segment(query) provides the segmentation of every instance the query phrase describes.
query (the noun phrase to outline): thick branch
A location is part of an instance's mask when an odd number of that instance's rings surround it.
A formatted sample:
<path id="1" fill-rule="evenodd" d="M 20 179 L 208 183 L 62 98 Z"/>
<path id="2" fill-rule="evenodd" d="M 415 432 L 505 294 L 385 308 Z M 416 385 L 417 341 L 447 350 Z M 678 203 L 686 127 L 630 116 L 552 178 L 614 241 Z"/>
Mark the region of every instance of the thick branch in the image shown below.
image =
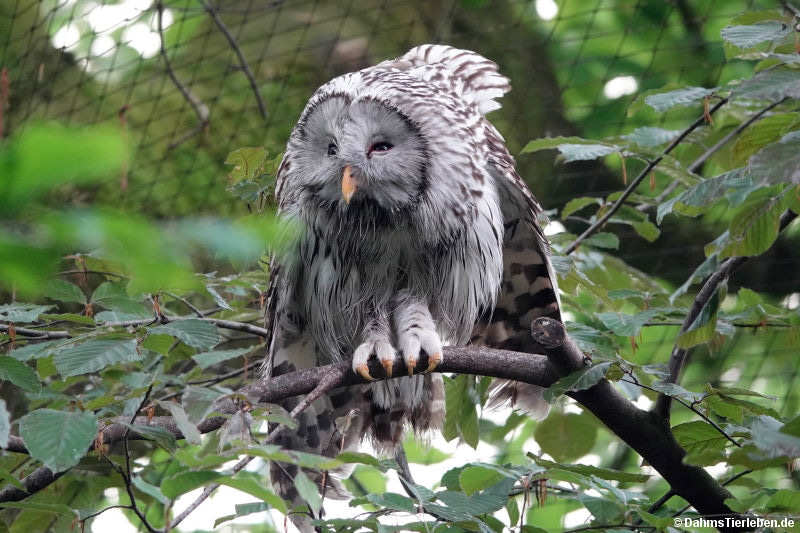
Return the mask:
<path id="1" fill-rule="evenodd" d="M 706 514 L 733 514 L 723 501 L 729 494 L 701 468 L 681 463 L 685 452 L 674 439 L 663 419 L 652 413 L 640 410 L 617 392 L 609 382 L 604 380 L 590 389 L 569 393 L 634 449 L 667 480 L 674 491 L 686 499 L 700 512 Z M 445 347 L 438 371 L 499 377 L 548 387 L 567 371 L 585 366 L 585 357 L 565 333 L 561 323 L 550 319 L 540 319 L 535 322 L 534 338 L 544 346 L 550 358 L 539 355 L 477 347 Z M 306 369 L 259 381 L 238 391 L 254 403 L 277 402 L 288 397 L 311 393 L 325 380 L 325 390 L 366 382 L 351 370 L 349 361 Z M 139 417 L 134 423 L 164 428 L 180 438 L 182 434 L 171 417 L 162 416 L 153 418 Z M 127 428 L 124 424 L 112 424 L 104 430 L 103 442 L 111 443 L 122 440 Z M 226 421 L 224 416 L 215 416 L 202 422 L 197 428 L 204 433 L 217 429 Z M 220 412 L 233 413 L 237 408 L 233 401 L 220 404 Z M 394 378 L 406 375 L 406 368 L 398 360 L 393 371 Z M 0 492 L 0 502 L 20 498 L 20 494 L 13 494 L 7 490 Z M 370 369 L 371 375 L 382 375 L 382 365 L 373 359 Z M 427 361 L 423 357 L 416 366 L 419 373 L 427 367 Z M 128 439 L 143 438 L 132 431 Z M 43 473 L 37 471 L 35 476 L 42 477 Z"/>
<path id="2" fill-rule="evenodd" d="M 717 290 L 720 284 L 729 278 L 731 273 L 747 261 L 748 257 L 737 256 L 726 259 L 707 279 L 695 298 L 689 312 L 684 320 L 679 333 L 679 337 L 689 329 Z M 688 350 L 681 347 L 676 343 L 671 354 L 669 362 L 669 376 L 665 381 L 669 383 L 677 383 L 688 356 Z M 654 407 L 653 411 L 667 421 L 669 417 L 672 397 L 661 393 L 658 398 Z M 779 232 L 786 228 L 797 216 L 794 212 L 788 211 L 781 216 L 779 224 Z"/>

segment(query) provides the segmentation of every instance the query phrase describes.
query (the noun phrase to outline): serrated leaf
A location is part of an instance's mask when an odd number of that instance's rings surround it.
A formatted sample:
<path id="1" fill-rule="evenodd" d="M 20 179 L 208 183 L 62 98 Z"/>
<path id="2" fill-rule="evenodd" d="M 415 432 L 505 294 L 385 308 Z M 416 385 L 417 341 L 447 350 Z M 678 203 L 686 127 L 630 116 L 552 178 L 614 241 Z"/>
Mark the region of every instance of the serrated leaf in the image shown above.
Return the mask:
<path id="1" fill-rule="evenodd" d="M 704 180 L 692 187 L 659 205 L 657 211 L 656 221 L 660 225 L 665 215 L 675 211 L 687 216 L 695 216 L 703 212 L 703 208 L 709 206 L 724 197 L 726 193 L 732 189 L 741 190 L 753 187 L 753 181 L 745 169 L 739 168 L 709 179 Z"/>
<path id="2" fill-rule="evenodd" d="M 690 391 L 676 384 L 667 382 L 656 381 L 649 385 L 651 388 L 668 396 L 680 399 L 688 403 L 691 403 L 702 400 L 703 394 Z"/>
<path id="3" fill-rule="evenodd" d="M 715 288 L 712 295 L 705 304 L 696 318 L 684 332 L 680 333 L 676 341 L 677 345 L 682 348 L 690 348 L 697 345 L 709 342 L 713 337 L 716 330 L 717 318 L 717 313 L 721 300 L 724 299 L 724 294 L 720 295 L 720 291 L 727 292 L 727 287 L 724 282 Z"/>
<path id="4" fill-rule="evenodd" d="M 735 165 L 744 165 L 750 157 L 758 151 L 771 143 L 776 142 L 800 124 L 800 114 L 792 112 L 790 113 L 781 113 L 765 117 L 743 131 L 736 140 L 731 151 Z"/>
<path id="5" fill-rule="evenodd" d="M 682 132 L 679 130 L 667 130 L 662 128 L 645 126 L 637 128 L 629 134 L 622 136 L 628 140 L 643 147 L 655 147 L 669 142 L 676 138 Z"/>
<path id="6" fill-rule="evenodd" d="M 285 501 L 271 490 L 265 486 L 265 480 L 253 473 L 244 471 L 233 477 L 227 476 L 218 479 L 217 482 L 221 484 L 238 490 L 260 499 L 284 514 L 288 511 L 288 507 Z"/>
<path id="7" fill-rule="evenodd" d="M 9 355 L 19 361 L 27 361 L 31 359 L 35 359 L 46 356 L 56 347 L 64 341 L 52 340 L 51 341 L 37 342 L 32 342 L 27 345 L 17 347 L 10 351 Z"/>
<path id="8" fill-rule="evenodd" d="M 597 318 L 602 321 L 604 325 L 610 329 L 616 334 L 622 336 L 631 337 L 636 336 L 644 325 L 660 313 L 658 310 L 647 310 L 634 315 L 618 312 L 605 312 L 596 314 Z"/>
<path id="9" fill-rule="evenodd" d="M 165 401 L 167 402 L 158 402 L 160 406 L 170 412 L 178 428 L 181 432 L 186 440 L 191 444 L 201 444 L 201 434 L 197 428 L 189 419 L 186 413 L 180 404 L 173 402 Z"/>
<path id="10" fill-rule="evenodd" d="M 587 415 L 551 413 L 548 417 L 537 425 L 534 436 L 542 451 L 549 454 L 559 462 L 565 462 L 577 459 L 589 453 L 594 446 L 597 434 L 597 424 Z"/>
<path id="11" fill-rule="evenodd" d="M 309 479 L 307 475 L 301 470 L 298 471 L 294 479 L 294 485 L 297 490 L 300 497 L 307 502 L 312 511 L 316 514 L 318 514 L 322 502 L 317 485 Z"/>
<path id="12" fill-rule="evenodd" d="M 567 392 L 582 390 L 590 388 L 602 380 L 612 364 L 611 362 L 603 362 L 577 370 L 560 379 L 544 390 L 544 399 L 550 404 L 561 395 Z"/>
<path id="13" fill-rule="evenodd" d="M 7 356 L 0 356 L 0 380 L 8 381 L 28 392 L 37 393 L 41 391 L 41 384 L 35 371 L 24 363 L 14 358 Z"/>
<path id="14" fill-rule="evenodd" d="M 198 365 L 201 369 L 205 369 L 224 361 L 239 357 L 254 350 L 256 347 L 252 346 L 243 348 L 228 350 L 217 350 L 199 353 L 192 356 L 192 358 Z"/>
<path id="15" fill-rule="evenodd" d="M 463 491 L 467 495 L 471 495 L 479 491 L 498 483 L 502 479 L 506 477 L 495 469 L 488 468 L 481 466 L 467 466 L 459 473 L 459 484 Z"/>
<path id="16" fill-rule="evenodd" d="M 214 409 L 215 401 L 222 397 L 222 393 L 203 387 L 188 386 L 184 390 L 181 398 L 181 402 L 188 418 L 194 424 L 198 424 Z"/>
<path id="17" fill-rule="evenodd" d="M 732 94 L 738 98 L 761 99 L 772 101 L 776 101 L 787 97 L 796 99 L 800 97 L 800 71 L 789 69 L 770 69 L 770 70 L 759 73 L 752 78 L 743 82 L 735 88 Z"/>
<path id="18" fill-rule="evenodd" d="M 719 451 L 725 448 L 730 441 L 717 430 L 708 423 L 701 421 L 692 421 L 677 425 L 672 427 L 672 432 L 675 438 L 682 447 L 689 453 L 693 453 L 704 452 L 708 450 Z"/>
<path id="19" fill-rule="evenodd" d="M 403 447 L 409 463 L 422 464 L 427 465 L 439 463 L 449 458 L 450 454 L 444 452 L 432 446 L 428 445 L 423 446 L 414 436 L 413 433 L 409 433 L 403 442 Z"/>
<path id="20" fill-rule="evenodd" d="M 779 20 L 770 20 L 748 25 L 738 25 L 725 27 L 721 31 L 721 35 L 724 40 L 737 47 L 744 49 L 751 48 L 761 43 L 769 41 L 778 41 L 787 37 L 792 31 L 791 25 Z"/>
<path id="21" fill-rule="evenodd" d="M 700 101 L 713 93 L 715 89 L 708 89 L 697 87 L 689 87 L 671 91 L 649 95 L 645 97 L 645 103 L 658 112 L 663 112 L 675 106 L 683 106 L 695 103 Z"/>
<path id="22" fill-rule="evenodd" d="M 591 236 L 584 241 L 584 243 L 595 247 L 607 249 L 613 249 L 615 250 L 619 248 L 619 239 L 616 234 L 605 232 L 600 232 Z"/>
<path id="23" fill-rule="evenodd" d="M 602 479 L 625 482 L 645 482 L 651 477 L 648 474 L 634 473 L 580 464 L 568 464 L 552 462 L 529 453 L 527 455 L 538 465 L 550 469 L 559 469 L 591 477 L 595 476 Z"/>
<path id="24" fill-rule="evenodd" d="M 192 347 L 200 349 L 207 350 L 219 343 L 220 339 L 216 326 L 214 324 L 198 319 L 188 319 L 184 320 L 178 320 L 147 329 L 152 334 L 166 334 L 171 336 Z"/>
<path id="25" fill-rule="evenodd" d="M 146 438 L 155 442 L 167 451 L 172 452 L 176 449 L 176 440 L 174 435 L 165 429 L 154 426 L 147 426 L 136 424 L 132 424 L 122 423 L 132 431 Z"/>
<path id="26" fill-rule="evenodd" d="M 214 471 L 202 471 L 185 471 L 166 478 L 162 480 L 160 488 L 164 496 L 170 499 L 174 499 L 181 495 L 213 482 L 219 482 L 225 475 Z"/>
<path id="27" fill-rule="evenodd" d="M 157 501 L 165 505 L 169 503 L 169 499 L 164 495 L 158 487 L 147 482 L 140 476 L 132 476 L 131 482 L 140 491 L 151 496 Z"/>
<path id="28" fill-rule="evenodd" d="M 616 146 L 610 146 L 602 144 L 561 144 L 556 147 L 564 158 L 565 162 L 570 162 L 586 160 L 593 160 L 603 157 L 612 153 L 620 151 L 620 148 Z"/>
<path id="29" fill-rule="evenodd" d="M 87 301 L 86 297 L 82 290 L 77 285 L 58 279 L 51 279 L 46 285 L 44 291 L 46 296 L 51 299 L 66 302 L 72 302 L 81 304 L 85 304 Z"/>
<path id="30" fill-rule="evenodd" d="M 245 180 L 252 180 L 259 174 L 266 160 L 267 154 L 266 150 L 262 147 L 243 147 L 229 153 L 225 161 L 225 165 L 234 165 L 229 175 L 233 183 Z"/>
<path id="31" fill-rule="evenodd" d="M 520 152 L 520 154 L 529 153 L 545 149 L 554 149 L 564 145 L 597 145 L 598 141 L 584 139 L 579 137 L 572 136 L 568 137 L 562 137 L 554 137 L 542 138 L 530 141 L 526 145 Z M 612 147 L 617 147 L 611 144 L 603 144 L 603 146 Z"/>
<path id="32" fill-rule="evenodd" d="M 98 339 L 89 341 L 57 351 L 54 357 L 55 366 L 62 377 L 66 377 L 95 372 L 111 364 L 141 360 L 142 356 L 137 349 L 137 343 L 136 339 L 126 340 L 116 340 Z"/>
<path id="33" fill-rule="evenodd" d="M 784 456 L 792 458 L 800 457 L 800 438 L 781 432 L 782 423 L 774 418 L 766 415 L 761 415 L 754 418 L 750 426 L 753 444 L 769 458 L 774 458 Z"/>
<path id="34" fill-rule="evenodd" d="M 723 258 L 735 256 L 755 256 L 763 253 L 770 248 L 777 238 L 779 231 L 779 220 L 794 192 L 793 188 L 788 188 L 774 196 L 748 201 L 736 214 L 726 235 L 721 239 L 716 250 L 712 245 L 707 245 L 707 252 L 713 252 L 719 250 L 719 258 Z"/>
<path id="35" fill-rule="evenodd" d="M 38 409 L 19 419 L 19 428 L 20 434 L 31 456 L 45 464 L 49 468 L 55 472 L 60 472 L 75 466 L 87 452 L 96 435 L 98 425 L 97 420 L 92 413 L 59 411 L 50 409 Z"/>
<path id="36" fill-rule="evenodd" d="M 22 501 L 18 502 L 3 502 L 3 507 L 13 509 L 17 509 L 31 511 L 35 511 L 41 513 L 48 513 L 72 516 L 77 516 L 78 513 L 67 505 L 60 503 L 49 503 L 37 501 Z"/>
<path id="37" fill-rule="evenodd" d="M 749 170 L 754 179 L 762 183 L 800 183 L 800 132 L 794 131 L 785 135 L 776 143 L 768 145 L 752 156 L 749 161 Z M 798 83 L 800 84 L 800 77 Z"/>
<path id="38" fill-rule="evenodd" d="M 562 209 L 561 214 L 561 219 L 566 219 L 570 215 L 580 210 L 589 205 L 595 204 L 596 205 L 601 205 L 603 201 L 599 198 L 591 197 L 581 197 L 570 200 Z"/>
<path id="39" fill-rule="evenodd" d="M 24 323 L 36 321 L 41 314 L 55 307 L 51 305 L 50 306 L 19 303 L 8 304 L 0 305 L 0 320 L 8 322 L 22 322 Z"/>
<path id="40" fill-rule="evenodd" d="M 379 507 L 384 508 L 411 513 L 414 513 L 416 509 L 416 505 L 414 501 L 406 496 L 390 492 L 379 494 L 368 494 L 367 497 L 368 501 Z"/>

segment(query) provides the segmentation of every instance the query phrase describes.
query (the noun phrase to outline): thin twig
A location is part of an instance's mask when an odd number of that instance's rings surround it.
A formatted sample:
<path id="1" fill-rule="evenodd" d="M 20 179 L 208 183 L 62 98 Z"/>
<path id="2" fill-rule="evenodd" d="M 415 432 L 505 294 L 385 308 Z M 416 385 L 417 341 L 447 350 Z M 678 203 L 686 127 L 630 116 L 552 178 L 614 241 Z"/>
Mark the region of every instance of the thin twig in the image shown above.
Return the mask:
<path id="1" fill-rule="evenodd" d="M 663 159 L 667 155 L 673 151 L 691 132 L 706 122 L 706 115 L 703 114 L 677 137 L 664 150 L 661 155 L 652 160 L 648 164 L 627 187 L 616 201 L 603 216 L 588 228 L 565 249 L 564 254 L 567 255 L 575 251 L 582 242 L 597 231 L 619 210 L 626 200 L 635 190 L 638 186 Z M 709 115 L 715 112 L 729 101 L 728 98 L 723 98 L 709 110 Z"/>
<path id="2" fill-rule="evenodd" d="M 780 3 L 784 8 L 792 13 L 796 18 L 800 18 L 800 10 L 789 2 L 785 0 L 784 0 Z"/>
<path id="3" fill-rule="evenodd" d="M 160 40 L 160 53 L 163 59 L 167 73 L 175 86 L 192 108 L 198 119 L 199 125 L 194 129 L 190 131 L 190 135 L 182 137 L 179 143 L 171 143 L 170 149 L 174 148 L 179 144 L 203 130 L 209 124 L 209 111 L 207 106 L 195 96 L 191 92 L 178 78 L 170 62 L 166 48 L 163 27 L 163 15 L 164 7 L 163 2 L 160 0 L 156 2 L 157 16 L 157 29 Z"/>
<path id="4" fill-rule="evenodd" d="M 710 275 L 697 295 L 681 327 L 679 336 L 688 330 L 695 321 L 723 281 L 727 280 L 731 273 L 747 261 L 748 257 L 742 256 L 728 258 Z M 669 375 L 665 382 L 670 383 L 677 383 L 681 372 L 686 363 L 688 350 L 679 346 L 676 342 L 669 360 Z M 653 410 L 665 420 L 669 418 L 671 401 L 671 397 L 660 392 Z M 779 232 L 786 228 L 797 216 L 794 212 L 788 211 L 781 216 L 779 224 Z"/>
<path id="5" fill-rule="evenodd" d="M 193 312 L 200 318 L 204 318 L 205 316 L 201 310 L 199 309 L 186 299 L 175 294 L 170 292 L 163 293 L 178 301 L 182 303 Z"/>
<path id="6" fill-rule="evenodd" d="M 238 44 L 219 15 L 217 8 L 206 1 L 201 0 L 202 4 L 222 34 L 223 34 L 238 58 L 241 69 L 247 78 L 257 103 L 259 111 L 265 122 L 267 118 L 267 112 L 258 87 L 253 74 Z"/>
<path id="7" fill-rule="evenodd" d="M 71 338 L 72 336 L 68 331 L 41 331 L 33 329 L 23 328 L 14 326 L 14 331 L 17 336 L 28 337 L 34 339 L 62 339 Z M 11 326 L 3 324 L 0 324 L 0 332 L 9 332 Z"/>

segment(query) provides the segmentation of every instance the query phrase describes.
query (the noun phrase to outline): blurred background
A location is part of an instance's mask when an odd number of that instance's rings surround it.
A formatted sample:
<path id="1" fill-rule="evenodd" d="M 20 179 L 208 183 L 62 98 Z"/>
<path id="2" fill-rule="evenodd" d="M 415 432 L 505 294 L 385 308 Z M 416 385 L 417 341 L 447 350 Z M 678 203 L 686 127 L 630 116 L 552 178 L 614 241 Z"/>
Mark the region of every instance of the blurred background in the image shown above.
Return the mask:
<path id="1" fill-rule="evenodd" d="M 779 2 L 768 0 L 275 0 L 121 0 L 0 0 L 0 88 L 4 93 L 0 136 L 7 138 L 40 121 L 54 120 L 68 125 L 109 124 L 122 130 L 131 148 L 131 158 L 118 180 L 95 186 L 66 186 L 47 198 L 53 205 L 110 206 L 161 220 L 190 215 L 233 216 L 247 212 L 248 205 L 230 194 L 226 156 L 239 147 L 265 146 L 271 158 L 279 155 L 303 106 L 314 89 L 335 75 L 362 68 L 401 54 L 418 43 L 439 42 L 474 50 L 497 62 L 514 87 L 491 117 L 515 155 L 532 138 L 575 135 L 592 139 L 626 134 L 643 125 L 681 130 L 698 115 L 696 107 L 659 114 L 637 102 L 643 93 L 669 85 L 715 87 L 753 72 L 752 63 L 727 59 L 719 31 L 737 14 L 757 9 L 780 9 Z M 793 329 L 740 328 L 727 341 L 698 349 L 683 385 L 695 389 L 708 381 L 728 381 L 778 396 L 773 407 L 783 415 L 797 411 L 797 360 L 788 337 Z M 722 209 L 698 219 L 667 217 L 655 244 L 634 236 L 633 230 L 621 229 L 619 259 L 650 274 L 672 289 L 681 285 L 704 259 L 703 247 L 727 228 L 726 213 Z M 569 200 L 583 196 L 606 196 L 623 188 L 618 158 L 562 164 L 551 150 L 518 157 L 519 172 L 554 219 Z M 800 303 L 800 250 L 780 238 L 771 251 L 737 271 L 729 285 L 757 290 L 775 304 L 796 308 Z M 641 363 L 666 361 L 678 328 L 646 329 L 636 352 L 623 355 Z M 586 226 L 578 217 L 568 217 L 560 223 L 573 234 Z M 725 132 L 725 112 L 714 117 L 720 135 Z M 617 468 L 634 458 L 621 453 L 612 459 Z M 660 173 L 654 187 L 662 190 L 670 181 Z M 638 163 L 630 162 L 628 172 L 636 172 Z"/>

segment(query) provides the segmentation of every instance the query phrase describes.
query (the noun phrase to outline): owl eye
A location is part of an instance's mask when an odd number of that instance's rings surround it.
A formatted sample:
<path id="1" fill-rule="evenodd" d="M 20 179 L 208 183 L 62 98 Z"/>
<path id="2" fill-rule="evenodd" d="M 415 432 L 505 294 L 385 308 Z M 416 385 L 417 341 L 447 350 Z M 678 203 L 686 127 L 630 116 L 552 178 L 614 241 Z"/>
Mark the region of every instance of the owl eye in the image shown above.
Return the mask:
<path id="1" fill-rule="evenodd" d="M 329 156 L 333 156 L 337 155 L 338 151 L 337 147 L 334 143 L 330 143 L 328 146 L 327 151 L 327 155 Z"/>
<path id="2" fill-rule="evenodd" d="M 386 152 L 392 149 L 394 145 L 388 142 L 383 141 L 379 142 L 373 144 L 369 149 L 369 153 L 376 152 Z"/>

